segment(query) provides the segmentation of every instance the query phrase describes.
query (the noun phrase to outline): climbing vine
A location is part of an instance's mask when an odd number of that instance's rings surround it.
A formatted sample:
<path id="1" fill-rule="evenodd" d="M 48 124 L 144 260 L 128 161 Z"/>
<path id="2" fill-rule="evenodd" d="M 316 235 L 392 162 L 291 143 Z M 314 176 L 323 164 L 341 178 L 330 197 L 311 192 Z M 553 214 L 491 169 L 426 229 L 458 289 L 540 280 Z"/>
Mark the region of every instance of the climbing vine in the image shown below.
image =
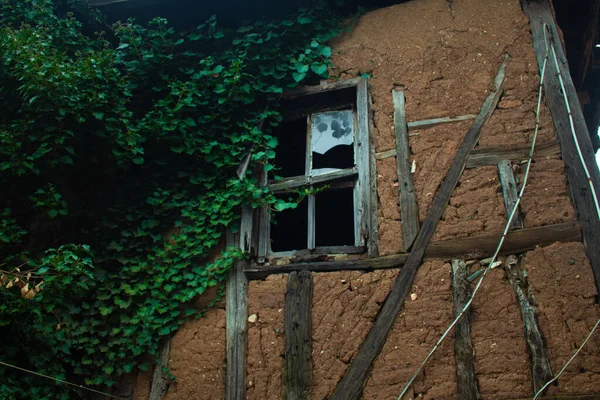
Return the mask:
<path id="1" fill-rule="evenodd" d="M 290 206 L 276 199 L 253 179 L 250 172 L 259 164 L 272 171 L 277 141 L 270 131 L 279 123 L 278 100 L 283 90 L 328 76 L 331 52 L 326 42 L 346 28 L 342 14 L 334 6 L 319 6 L 276 21 L 261 21 L 233 30 L 221 29 L 214 17 L 189 32 L 178 32 L 160 17 L 143 26 L 132 20 L 107 27 L 99 14 L 82 0 L 0 0 L 0 215 L 0 336 L 2 340 L 1 361 L 56 377 L 101 387 L 114 385 L 118 377 L 137 368 L 147 369 L 163 338 L 174 332 L 186 318 L 200 313 L 191 301 L 211 287 L 220 286 L 233 261 L 246 256 L 231 247 L 216 252 L 226 228 L 235 229 L 241 205 L 257 206 L 268 203 L 277 210 Z M 0 366 L 0 398 L 72 399 L 70 388 Z M 250 149 L 252 153 L 248 175 L 240 181 L 235 170 Z M 82 23 L 83 17 L 106 32 L 90 34 L 89 26 Z"/>

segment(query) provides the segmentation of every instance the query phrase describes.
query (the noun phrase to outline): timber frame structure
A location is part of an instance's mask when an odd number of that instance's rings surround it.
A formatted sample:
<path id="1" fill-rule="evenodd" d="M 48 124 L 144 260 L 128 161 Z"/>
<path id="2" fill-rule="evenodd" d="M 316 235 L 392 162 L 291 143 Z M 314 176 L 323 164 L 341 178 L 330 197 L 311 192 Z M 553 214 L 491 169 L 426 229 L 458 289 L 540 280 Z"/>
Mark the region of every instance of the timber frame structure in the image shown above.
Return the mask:
<path id="1" fill-rule="evenodd" d="M 399 277 L 381 309 L 370 331 L 332 397 L 339 400 L 359 399 L 373 363 L 382 348 L 424 257 L 440 257 L 453 258 L 455 305 L 459 310 L 469 293 L 464 258 L 481 258 L 491 255 L 500 238 L 500 234 L 437 242 L 430 241 L 436 226 L 464 169 L 487 165 L 497 165 L 502 182 L 503 194 L 507 209 L 515 202 L 517 191 L 511 164 L 526 159 L 529 148 L 507 150 L 492 148 L 473 151 L 482 128 L 495 109 L 503 91 L 504 63 L 495 80 L 495 87 L 484 103 L 479 114 L 406 122 L 404 114 L 404 96 L 402 87 L 393 90 L 396 150 L 372 155 L 371 160 L 396 156 L 400 204 L 402 210 L 404 244 L 405 254 L 378 257 L 376 249 L 370 249 L 368 258 L 333 260 L 325 254 L 298 253 L 297 261 L 279 265 L 246 265 L 240 261 L 231 272 L 227 284 L 227 370 L 226 399 L 232 400 L 246 399 L 245 365 L 247 321 L 247 279 L 262 279 L 271 274 L 289 274 L 286 297 L 285 318 L 286 333 L 285 340 L 285 391 L 289 399 L 307 399 L 309 393 L 311 352 L 310 300 L 312 292 L 312 275 L 307 271 L 324 272 L 347 270 L 371 270 L 402 267 Z M 579 223 L 568 223 L 525 229 L 519 218 L 515 218 L 501 254 L 518 254 L 555 241 L 584 241 L 598 289 L 600 285 L 600 223 L 570 129 L 569 120 L 556 73 L 547 73 L 544 89 L 559 141 L 542 146 L 539 150 L 544 155 L 561 154 L 568 172 L 568 180 Z M 445 179 L 438 191 L 426 218 L 420 227 L 409 163 L 408 135 L 411 129 L 458 121 L 474 121 Z M 540 70 L 545 56 L 544 26 L 548 26 L 562 71 L 568 71 L 565 54 L 548 0 L 522 0 L 522 6 L 530 21 L 534 47 Z M 538 389 L 551 377 L 542 339 L 526 295 L 510 273 L 509 277 L 526 315 L 532 315 L 525 322 L 531 352 L 534 389 Z M 468 318 L 463 318 L 456 330 L 457 369 L 461 371 L 458 388 L 461 399 L 477 399 Z M 575 89 L 567 72 L 566 88 L 576 132 L 585 161 L 589 168 L 594 186 L 600 189 L 600 179 L 588 130 L 582 115 Z M 246 208 L 243 212 L 239 246 L 245 250 L 250 250 L 253 211 Z M 347 86 L 347 81 L 296 90 L 293 95 L 319 92 Z M 367 88 L 363 79 L 358 88 L 366 93 Z M 370 110 L 358 110 L 371 120 Z M 600 395 L 585 398 L 600 399 Z"/>
<path id="2" fill-rule="evenodd" d="M 369 175 L 364 177 L 372 182 L 365 204 L 370 208 L 369 217 L 362 222 L 370 232 L 366 254 L 344 247 L 301 251 L 290 254 L 284 260 L 270 259 L 264 240 L 268 223 L 267 210 L 242 209 L 240 234 L 228 235 L 228 243 L 255 255 L 255 262 L 238 261 L 228 275 L 226 294 L 226 356 L 225 399 L 230 400 L 247 399 L 248 303 L 248 285 L 250 280 L 260 280 L 274 274 L 288 274 L 284 316 L 285 348 L 283 390 L 287 399 L 308 399 L 311 381 L 312 344 L 311 311 L 313 280 L 311 272 L 360 271 L 400 268 L 400 273 L 366 336 L 331 398 L 341 400 L 361 398 L 365 384 L 408 295 L 422 261 L 428 258 L 452 259 L 452 291 L 455 314 L 459 313 L 470 295 L 470 284 L 478 274 L 469 275 L 465 260 L 486 258 L 493 253 L 501 237 L 500 233 L 448 240 L 431 241 L 437 225 L 464 170 L 484 166 L 495 166 L 498 171 L 506 210 L 511 210 L 517 199 L 517 184 L 512 166 L 528 158 L 529 147 L 475 149 L 483 127 L 496 109 L 504 90 L 506 56 L 497 73 L 493 88 L 477 115 L 471 114 L 415 121 L 406 121 L 404 87 L 396 86 L 389 95 L 393 100 L 396 149 L 376 153 L 369 135 L 368 152 Z M 536 318 L 537 311 L 529 294 L 522 286 L 524 272 L 518 254 L 556 242 L 583 242 L 593 271 L 596 287 L 600 292 L 600 222 L 589 186 L 600 189 L 600 178 L 590 137 L 570 74 L 549 0 L 521 0 L 522 9 L 529 20 L 538 67 L 541 71 L 546 55 L 547 37 L 555 47 L 570 107 L 566 107 L 557 73 L 547 71 L 543 89 L 558 140 L 538 146 L 536 156 L 561 156 L 564 162 L 571 197 L 578 221 L 526 228 L 519 214 L 513 221 L 502 248 L 506 277 L 519 301 L 531 366 L 532 389 L 537 392 L 552 376 L 545 342 Z M 414 187 L 411 176 L 409 137 L 414 130 L 459 121 L 472 123 L 444 180 L 438 189 L 425 219 L 420 222 Z M 380 257 L 377 240 L 377 203 L 375 161 L 395 156 L 399 202 L 402 218 L 403 253 Z M 458 394 L 461 399 L 479 399 L 475 375 L 470 315 L 466 313 L 455 329 L 455 355 Z M 297 96 L 355 86 L 359 97 L 369 99 L 367 107 L 358 108 L 359 122 L 368 132 L 374 127 L 367 80 L 357 78 L 298 89 L 287 96 Z M 159 400 L 164 392 L 160 376 L 155 376 L 153 380 L 158 392 L 151 400 Z M 592 180 L 587 178 L 577 150 L 579 146 Z M 597 395 L 559 398 L 582 399 L 600 399 L 600 388 Z M 571 132 L 571 122 L 577 135 L 575 140 Z M 285 182 L 278 185 L 303 184 L 296 182 Z"/>

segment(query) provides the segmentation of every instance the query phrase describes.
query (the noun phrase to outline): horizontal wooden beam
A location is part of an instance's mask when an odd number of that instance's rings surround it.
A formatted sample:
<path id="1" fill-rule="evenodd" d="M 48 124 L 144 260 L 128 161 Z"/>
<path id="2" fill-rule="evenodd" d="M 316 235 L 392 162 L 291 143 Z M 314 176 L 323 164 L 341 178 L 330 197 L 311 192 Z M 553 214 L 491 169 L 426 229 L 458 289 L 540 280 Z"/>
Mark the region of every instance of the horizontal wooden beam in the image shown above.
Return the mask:
<path id="1" fill-rule="evenodd" d="M 459 122 L 464 121 L 476 119 L 477 115 L 473 114 L 468 114 L 460 116 L 452 117 L 447 117 L 431 119 L 423 120 L 408 122 L 407 125 L 409 130 L 423 129 L 442 124 Z"/>
<path id="2" fill-rule="evenodd" d="M 328 246 L 316 247 L 312 249 L 294 250 L 290 251 L 272 252 L 267 255 L 267 258 L 292 258 L 297 259 L 315 256 L 337 255 L 342 254 L 359 254 L 366 253 L 367 250 L 365 246 L 356 246 L 342 245 L 340 246 Z"/>
<path id="3" fill-rule="evenodd" d="M 538 397 L 539 400 L 600 400 L 600 394 L 595 394 L 591 395 L 571 396 L 568 395 L 560 396 L 558 396 Z M 514 400 L 531 400 L 531 398 L 529 397 L 527 398 L 511 399 Z"/>
<path id="4" fill-rule="evenodd" d="M 407 260 L 409 254 L 398 254 L 387 256 L 354 260 L 342 260 L 296 263 L 274 266 L 247 266 L 245 271 L 250 279 L 264 279 L 267 275 L 287 273 L 304 270 L 319 272 L 331 272 L 345 270 L 353 270 L 368 271 L 401 267 Z M 580 226 L 576 221 L 558 224 L 522 229 L 509 232 L 506 237 L 500 254 L 517 254 L 532 250 L 539 246 L 547 245 L 557 242 L 577 242 L 582 240 Z M 502 233 L 495 233 L 478 236 L 443 241 L 431 242 L 425 252 L 425 258 L 462 258 L 468 259 L 483 258 L 489 256 L 494 253 Z"/>
<path id="5" fill-rule="evenodd" d="M 477 149 L 473 150 L 468 159 L 466 167 L 468 169 L 484 166 L 494 165 L 503 160 L 509 160 L 513 162 L 519 162 L 527 159 L 530 148 L 528 145 L 523 147 L 508 148 L 504 147 L 493 147 Z M 534 158 L 546 157 L 560 154 L 560 146 L 558 140 L 536 146 Z M 396 149 L 382 152 L 376 154 L 376 159 L 385 159 L 396 155 Z"/>
<path id="6" fill-rule="evenodd" d="M 335 82 L 328 82 L 321 85 L 309 86 L 304 86 L 298 87 L 294 89 L 283 93 L 282 98 L 290 99 L 305 95 L 316 94 L 336 90 L 348 88 L 356 86 L 360 83 L 363 78 L 355 78 L 346 80 L 342 80 Z"/>
<path id="7" fill-rule="evenodd" d="M 530 146 L 526 146 L 522 147 L 510 148 L 497 147 L 483 148 L 474 150 L 469 158 L 466 168 L 472 168 L 491 165 L 496 165 L 503 160 L 508 160 L 516 163 L 528 159 L 530 148 Z M 534 154 L 534 159 L 556 155 L 560 154 L 560 146 L 558 141 L 553 141 L 548 143 L 537 145 Z"/>
<path id="8" fill-rule="evenodd" d="M 317 184 L 339 180 L 341 179 L 352 178 L 358 175 L 358 171 L 356 167 L 352 167 L 350 168 L 342 169 L 337 171 L 325 173 L 310 177 L 306 176 L 301 176 L 286 178 L 281 181 L 273 181 L 269 185 L 269 189 L 274 192 L 288 191 L 288 190 L 312 184 Z"/>

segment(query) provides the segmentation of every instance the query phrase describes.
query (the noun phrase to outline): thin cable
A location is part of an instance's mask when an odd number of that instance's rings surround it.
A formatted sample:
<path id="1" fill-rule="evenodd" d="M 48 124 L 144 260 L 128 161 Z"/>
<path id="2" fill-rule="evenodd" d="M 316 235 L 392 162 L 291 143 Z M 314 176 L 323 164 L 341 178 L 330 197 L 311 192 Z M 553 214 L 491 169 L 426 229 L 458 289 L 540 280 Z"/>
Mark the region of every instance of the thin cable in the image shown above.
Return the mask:
<path id="1" fill-rule="evenodd" d="M 552 43 L 551 48 L 557 73 L 569 119 L 571 132 L 578 154 L 581 163 L 585 172 L 595 205 L 598 218 L 600 219 L 600 208 L 597 195 L 588 169 L 583 157 L 575 130 L 574 121 L 566 92 L 566 90 L 557 58 L 554 46 Z"/>
<path id="2" fill-rule="evenodd" d="M 506 224 L 501 238 L 493 256 L 476 285 L 469 299 L 460 312 L 444 332 L 414 373 L 397 398 L 399 400 L 403 397 L 428 361 L 471 305 L 485 278 L 488 273 L 493 267 L 495 261 L 499 254 L 513 219 L 517 212 L 525 187 L 526 187 L 531 165 L 539 128 L 539 117 L 540 113 L 543 88 L 543 82 L 545 74 L 548 57 L 548 46 L 546 46 L 546 52 L 541 71 L 538 92 L 538 98 L 536 110 L 536 114 L 535 127 L 532 139 L 522 186 L 519 193 Z"/>
<path id="3" fill-rule="evenodd" d="M 561 375 L 575 358 L 576 358 L 579 353 L 587 343 L 597 328 L 600 324 L 600 318 L 594 326 L 583 342 L 577 350 L 555 377 L 548 381 L 535 395 L 532 400 L 536 400 L 548 386 L 558 379 Z"/>
<path id="4" fill-rule="evenodd" d="M 103 392 L 89 388 L 66 381 L 56 378 L 52 377 L 36 372 L 23 368 L 19 367 L 0 361 L 0 365 L 3 365 L 7 367 L 31 374 L 51 380 L 61 383 L 69 385 L 74 387 L 92 392 L 113 398 L 124 400 L 126 398 L 116 396 Z"/>

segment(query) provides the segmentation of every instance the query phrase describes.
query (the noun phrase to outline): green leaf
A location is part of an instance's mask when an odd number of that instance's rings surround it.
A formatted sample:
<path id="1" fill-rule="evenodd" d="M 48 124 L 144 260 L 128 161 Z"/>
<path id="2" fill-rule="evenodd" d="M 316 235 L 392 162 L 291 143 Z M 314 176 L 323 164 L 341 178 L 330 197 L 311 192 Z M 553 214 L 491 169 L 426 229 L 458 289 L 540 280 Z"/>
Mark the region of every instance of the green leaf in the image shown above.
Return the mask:
<path id="1" fill-rule="evenodd" d="M 319 64 L 315 63 L 311 65 L 311 70 L 316 74 L 320 76 L 325 77 L 327 76 L 328 67 L 324 64 Z"/>
<path id="2" fill-rule="evenodd" d="M 293 73 L 293 78 L 296 82 L 300 82 L 301 81 L 305 78 L 306 74 L 306 73 L 302 72 L 304 73 Z"/>

